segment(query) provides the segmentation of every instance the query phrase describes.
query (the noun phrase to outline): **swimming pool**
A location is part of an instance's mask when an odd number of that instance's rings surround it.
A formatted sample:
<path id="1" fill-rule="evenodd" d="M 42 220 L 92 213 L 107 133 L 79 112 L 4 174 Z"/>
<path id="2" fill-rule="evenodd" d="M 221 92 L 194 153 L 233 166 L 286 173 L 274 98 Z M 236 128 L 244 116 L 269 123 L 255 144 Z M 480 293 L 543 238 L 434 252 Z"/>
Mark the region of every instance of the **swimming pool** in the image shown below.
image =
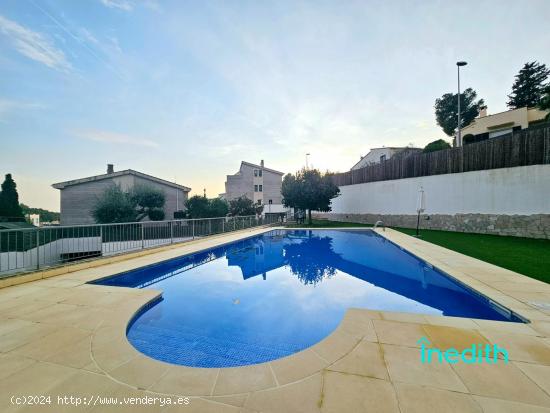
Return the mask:
<path id="1" fill-rule="evenodd" d="M 521 321 L 516 315 L 465 286 L 370 230 L 274 230 L 261 235 L 100 280 L 96 284 L 163 290 L 162 298 L 143 309 L 128 325 L 127 338 L 137 350 L 153 358 L 176 364 L 198 367 L 227 367 L 261 363 L 293 354 L 322 340 L 336 328 L 348 308 L 355 307 L 370 309 L 510 321 Z"/>

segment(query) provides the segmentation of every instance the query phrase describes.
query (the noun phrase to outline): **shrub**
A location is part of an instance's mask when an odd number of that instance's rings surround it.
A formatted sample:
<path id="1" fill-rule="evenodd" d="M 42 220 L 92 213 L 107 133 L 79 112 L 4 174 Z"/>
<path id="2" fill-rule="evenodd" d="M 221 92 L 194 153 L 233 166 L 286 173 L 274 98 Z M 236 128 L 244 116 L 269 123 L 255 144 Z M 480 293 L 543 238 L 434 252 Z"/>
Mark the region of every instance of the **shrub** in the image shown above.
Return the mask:
<path id="1" fill-rule="evenodd" d="M 437 151 L 445 149 L 451 148 L 451 145 L 449 143 L 442 139 L 438 139 L 438 140 L 431 142 L 424 147 L 423 152 L 426 153 Z"/>
<path id="2" fill-rule="evenodd" d="M 155 208 L 148 211 L 148 216 L 151 221 L 162 221 L 165 217 L 165 215 L 164 210 Z"/>
<path id="3" fill-rule="evenodd" d="M 174 219 L 184 219 L 185 217 L 185 212 L 183 210 L 179 210 L 174 212 Z"/>

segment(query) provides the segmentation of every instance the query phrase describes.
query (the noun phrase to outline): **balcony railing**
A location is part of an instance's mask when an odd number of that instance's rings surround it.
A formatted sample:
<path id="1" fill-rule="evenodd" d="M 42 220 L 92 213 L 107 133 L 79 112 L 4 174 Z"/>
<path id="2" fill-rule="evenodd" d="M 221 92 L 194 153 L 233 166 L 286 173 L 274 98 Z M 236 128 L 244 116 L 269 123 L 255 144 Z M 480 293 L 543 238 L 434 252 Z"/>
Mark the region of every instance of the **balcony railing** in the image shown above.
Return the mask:
<path id="1" fill-rule="evenodd" d="M 43 227 L 0 230 L 0 278 L 17 273 L 56 266 L 69 262 L 108 256 L 160 246 L 183 242 L 197 238 L 280 222 L 279 217 L 268 215 L 264 217 L 256 216 L 246 216 L 160 221 L 134 222 L 130 223 Z"/>

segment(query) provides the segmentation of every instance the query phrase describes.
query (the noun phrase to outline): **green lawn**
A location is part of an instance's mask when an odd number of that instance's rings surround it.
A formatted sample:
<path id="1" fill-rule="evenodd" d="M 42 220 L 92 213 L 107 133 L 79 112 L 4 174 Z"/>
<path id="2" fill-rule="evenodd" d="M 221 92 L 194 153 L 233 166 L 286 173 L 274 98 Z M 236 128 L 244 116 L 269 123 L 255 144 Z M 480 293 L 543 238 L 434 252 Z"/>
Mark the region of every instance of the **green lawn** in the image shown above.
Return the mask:
<path id="1" fill-rule="evenodd" d="M 535 239 L 514 237 L 454 232 L 431 230 L 420 230 L 421 239 L 461 253 L 540 280 L 550 283 L 550 240 Z M 411 235 L 415 234 L 415 229 L 394 228 L 404 233 Z"/>
<path id="2" fill-rule="evenodd" d="M 550 240 L 524 238 L 490 235 L 431 230 L 420 230 L 421 239 L 487 262 L 497 265 L 542 281 L 550 283 Z M 303 224 L 298 226 L 310 228 L 352 227 L 357 226 L 365 227 L 370 225 L 322 220 L 313 220 L 312 225 Z M 415 229 L 393 228 L 410 235 L 415 235 Z"/>

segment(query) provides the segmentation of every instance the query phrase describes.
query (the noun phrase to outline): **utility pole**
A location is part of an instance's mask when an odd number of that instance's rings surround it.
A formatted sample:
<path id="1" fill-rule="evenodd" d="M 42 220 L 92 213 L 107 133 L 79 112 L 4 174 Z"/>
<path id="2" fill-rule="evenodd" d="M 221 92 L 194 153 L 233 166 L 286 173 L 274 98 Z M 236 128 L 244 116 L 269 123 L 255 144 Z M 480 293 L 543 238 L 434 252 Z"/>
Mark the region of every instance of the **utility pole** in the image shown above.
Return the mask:
<path id="1" fill-rule="evenodd" d="M 459 61 L 456 63 L 457 67 L 458 92 L 457 103 L 458 109 L 457 122 L 458 120 L 457 127 L 457 140 L 456 144 L 458 147 L 462 146 L 461 125 L 461 107 L 460 103 L 461 99 L 460 84 L 460 67 L 463 66 L 467 65 L 467 62 L 463 61 Z"/>

